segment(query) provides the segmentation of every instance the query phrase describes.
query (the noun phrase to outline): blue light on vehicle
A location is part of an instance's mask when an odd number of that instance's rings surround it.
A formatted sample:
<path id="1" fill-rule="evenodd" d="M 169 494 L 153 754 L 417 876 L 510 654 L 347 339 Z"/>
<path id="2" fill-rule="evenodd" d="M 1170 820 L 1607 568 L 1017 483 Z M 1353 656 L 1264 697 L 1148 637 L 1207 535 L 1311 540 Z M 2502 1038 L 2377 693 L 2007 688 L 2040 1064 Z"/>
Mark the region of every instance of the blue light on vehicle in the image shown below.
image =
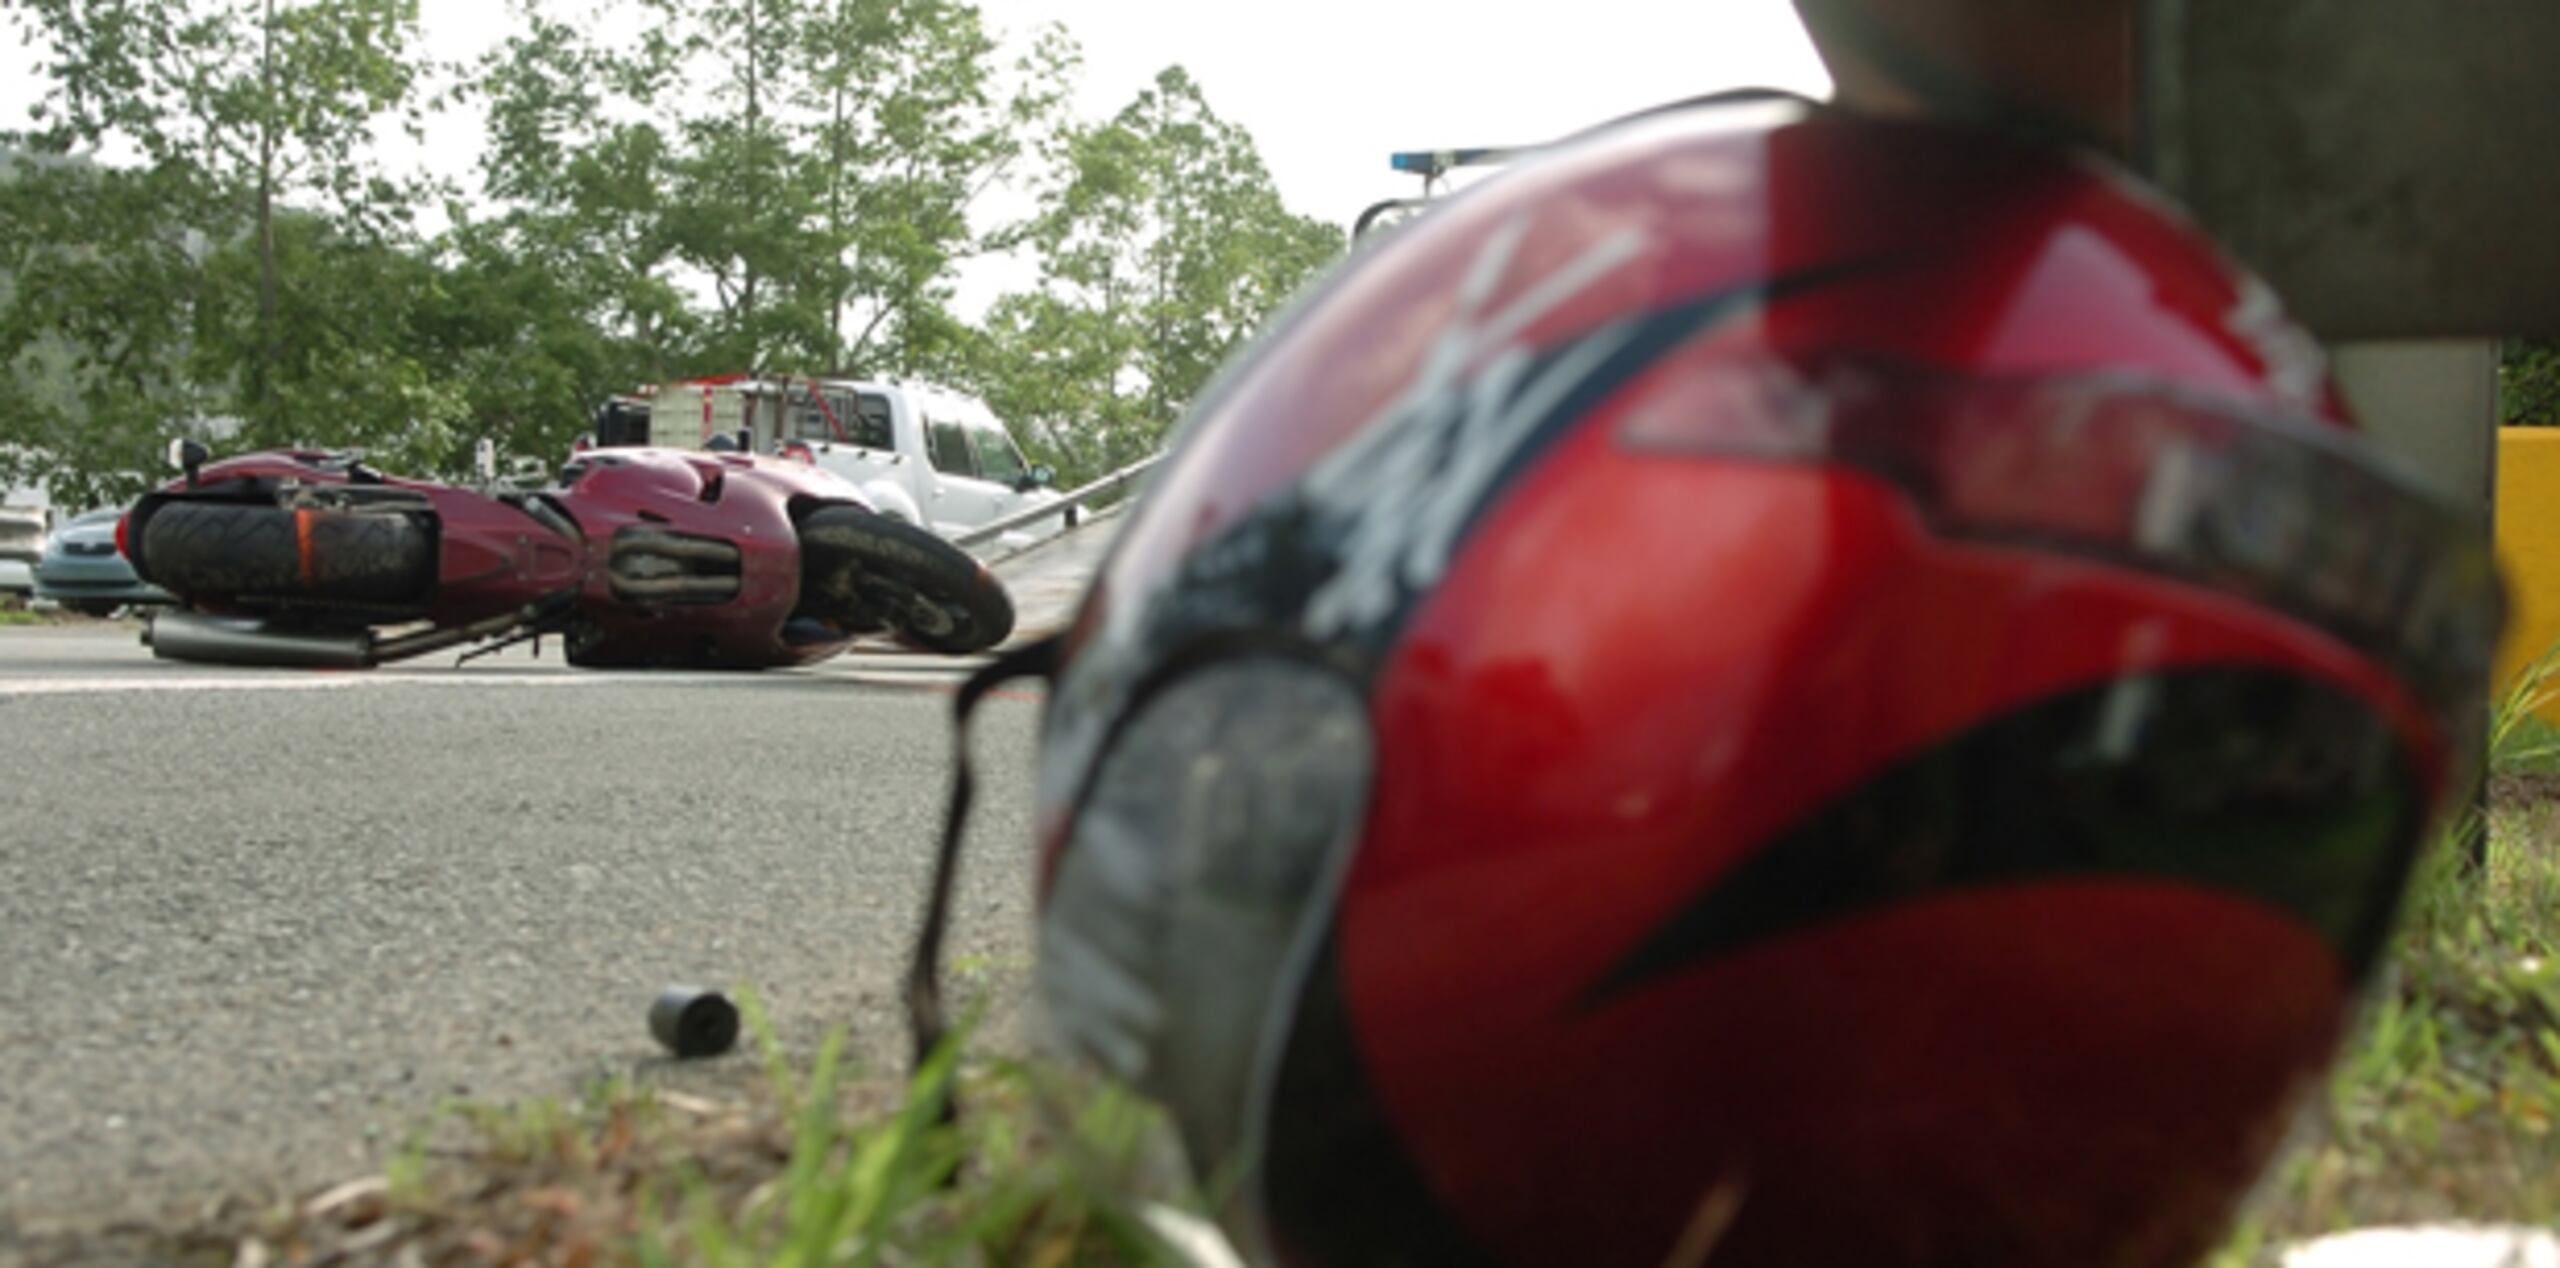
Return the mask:
<path id="1" fill-rule="evenodd" d="M 1397 152 L 1391 155 L 1391 165 L 1394 170 L 1438 178 L 1455 169 L 1504 162 L 1523 151 L 1493 146 L 1456 149 Z"/>

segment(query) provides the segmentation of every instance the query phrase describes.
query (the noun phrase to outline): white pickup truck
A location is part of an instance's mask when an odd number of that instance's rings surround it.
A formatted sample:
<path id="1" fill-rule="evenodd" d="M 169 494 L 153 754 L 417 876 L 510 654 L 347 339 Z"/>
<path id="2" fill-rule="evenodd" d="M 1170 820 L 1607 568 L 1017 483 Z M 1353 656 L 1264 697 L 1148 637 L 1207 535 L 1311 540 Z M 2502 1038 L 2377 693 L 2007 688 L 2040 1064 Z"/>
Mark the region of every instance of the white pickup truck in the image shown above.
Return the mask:
<path id="1" fill-rule="evenodd" d="M 594 444 L 702 448 L 744 440 L 753 451 L 804 459 L 857 485 L 880 511 L 953 537 L 1033 507 L 1060 501 L 1049 468 L 1028 463 L 1003 425 L 983 402 L 957 391 L 910 382 L 732 376 L 660 385 L 634 398 L 619 398 L 599 410 Z M 998 546 L 1023 546 L 1071 526 L 1077 510 L 1061 504 L 1058 516 L 1037 518 L 996 538 Z"/>

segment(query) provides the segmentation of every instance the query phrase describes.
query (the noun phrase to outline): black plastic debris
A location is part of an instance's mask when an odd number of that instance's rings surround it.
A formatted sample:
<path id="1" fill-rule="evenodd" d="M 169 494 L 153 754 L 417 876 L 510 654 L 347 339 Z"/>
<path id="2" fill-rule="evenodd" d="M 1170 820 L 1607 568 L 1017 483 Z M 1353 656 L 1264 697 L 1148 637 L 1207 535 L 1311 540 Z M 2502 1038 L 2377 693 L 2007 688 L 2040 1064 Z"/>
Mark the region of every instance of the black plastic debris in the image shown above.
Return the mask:
<path id="1" fill-rule="evenodd" d="M 741 1026 L 735 1005 L 718 992 L 677 985 L 663 990 L 649 1009 L 649 1029 L 658 1042 L 681 1059 L 719 1056 L 734 1047 Z"/>

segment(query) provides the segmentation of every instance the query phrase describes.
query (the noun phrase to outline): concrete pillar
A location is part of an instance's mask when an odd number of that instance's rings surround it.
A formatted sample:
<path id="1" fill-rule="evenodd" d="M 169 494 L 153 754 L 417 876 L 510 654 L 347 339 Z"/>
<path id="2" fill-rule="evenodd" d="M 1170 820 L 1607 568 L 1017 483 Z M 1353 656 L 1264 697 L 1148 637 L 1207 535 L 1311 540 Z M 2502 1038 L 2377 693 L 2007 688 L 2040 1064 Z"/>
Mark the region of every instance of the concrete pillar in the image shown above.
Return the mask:
<path id="1" fill-rule="evenodd" d="M 2477 506 L 2483 525 L 2494 531 L 2499 405 L 2497 341 L 2475 339 L 2354 341 L 2331 346 L 2334 375 L 2369 436 L 2445 497 Z M 2472 806 L 2479 817 L 2464 846 L 2474 868 L 2488 864 L 2486 780 L 2472 791 Z"/>
<path id="2" fill-rule="evenodd" d="M 2494 493 L 2498 402 L 2499 344 L 2487 339 L 2353 341 L 2332 346 L 2333 367 L 2341 388 L 2373 439 L 2408 465 L 2442 495 L 2478 506 L 2485 522 Z"/>
<path id="3" fill-rule="evenodd" d="M 2392 0 L 2145 0 L 2139 161 L 2240 258 L 2269 280 L 2296 318 L 2326 339 L 2486 338 L 2560 331 L 2560 235 L 2550 232 L 2550 210 L 2560 198 L 2560 97 L 2553 90 L 2551 49 L 2560 48 L 2560 5 L 2548 0 L 2468 0 L 2456 6 Z"/>

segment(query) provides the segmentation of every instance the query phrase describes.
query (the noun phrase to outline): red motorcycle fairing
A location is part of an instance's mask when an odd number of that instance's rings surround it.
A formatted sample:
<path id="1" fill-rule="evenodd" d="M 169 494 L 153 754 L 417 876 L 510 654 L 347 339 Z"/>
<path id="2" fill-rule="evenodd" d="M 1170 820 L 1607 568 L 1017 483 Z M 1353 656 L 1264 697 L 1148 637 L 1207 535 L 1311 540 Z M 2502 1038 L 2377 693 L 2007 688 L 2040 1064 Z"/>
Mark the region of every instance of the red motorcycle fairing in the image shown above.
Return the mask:
<path id="1" fill-rule="evenodd" d="M 466 625 L 520 609 L 577 582 L 585 567 L 585 547 L 518 507 L 462 487 L 374 472 L 337 455 L 318 451 L 286 450 L 252 453 L 205 464 L 192 487 L 184 480 L 171 481 L 146 502 L 181 496 L 215 499 L 237 496 L 267 497 L 270 486 L 356 487 L 405 493 L 419 500 L 428 514 L 437 543 L 438 567 L 433 593 L 412 616 L 443 626 Z M 127 550 L 140 550 L 140 535 L 132 535 Z"/>
<path id="2" fill-rule="evenodd" d="M 768 668 L 811 663 L 837 655 L 853 642 L 850 632 L 787 631 L 784 624 L 799 600 L 799 553 L 793 515 L 795 504 L 841 503 L 869 507 L 856 487 L 822 470 L 782 460 L 738 453 L 618 447 L 582 453 L 564 468 L 557 504 L 572 515 L 599 553 L 582 582 L 599 635 L 583 650 L 573 645 L 572 662 L 592 666 L 677 664 Z M 735 596 L 717 604 L 641 606 L 615 601 L 607 559 L 616 536 L 639 529 L 714 538 L 738 548 L 741 580 Z"/>

